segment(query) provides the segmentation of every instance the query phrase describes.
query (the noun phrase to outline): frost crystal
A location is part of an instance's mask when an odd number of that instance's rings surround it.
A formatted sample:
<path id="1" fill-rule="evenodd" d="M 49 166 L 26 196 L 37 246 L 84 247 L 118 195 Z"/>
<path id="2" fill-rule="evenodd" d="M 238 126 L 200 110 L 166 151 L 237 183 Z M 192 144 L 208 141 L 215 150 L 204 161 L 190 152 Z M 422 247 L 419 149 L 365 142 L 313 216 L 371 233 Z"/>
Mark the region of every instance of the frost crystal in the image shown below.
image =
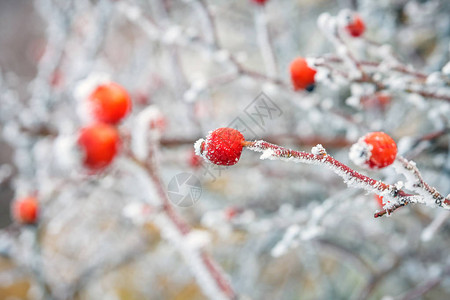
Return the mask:
<path id="1" fill-rule="evenodd" d="M 316 155 L 326 155 L 327 153 L 324 147 L 320 144 L 317 145 L 313 147 L 312 148 L 311 152 Z"/>
<path id="2" fill-rule="evenodd" d="M 272 256 L 277 257 L 278 257 L 286 253 L 291 246 L 295 238 L 299 235 L 300 231 L 300 227 L 297 225 L 291 225 L 286 231 L 281 241 L 272 249 L 271 254 Z"/>
<path id="3" fill-rule="evenodd" d="M 450 61 L 448 62 L 447 62 L 445 66 L 442 69 L 443 74 L 447 75 L 448 77 L 450 74 Z"/>
<path id="4" fill-rule="evenodd" d="M 71 170 L 80 166 L 83 158 L 80 150 L 78 149 L 75 136 L 69 135 L 61 135 L 56 138 L 53 144 L 53 149 L 55 161 L 62 170 Z"/>
<path id="5" fill-rule="evenodd" d="M 89 123 L 92 121 L 92 117 L 91 110 L 92 108 L 87 100 L 89 96 L 95 89 L 99 85 L 107 83 L 111 81 L 108 73 L 102 73 L 94 73 L 85 79 L 79 82 L 76 86 L 74 90 L 74 96 L 77 101 L 77 105 L 76 109 L 78 114 L 84 123 Z"/>
<path id="6" fill-rule="evenodd" d="M 103 84 L 111 81 L 109 74 L 101 72 L 96 72 L 98 73 L 93 73 L 88 77 L 77 84 L 74 90 L 74 94 L 75 98 L 79 101 L 84 102 L 86 99 L 94 90 L 98 85 Z"/>
<path id="7" fill-rule="evenodd" d="M 204 157 L 203 152 L 202 154 L 201 148 L 202 144 L 206 141 L 202 138 L 198 140 L 194 143 L 194 148 L 195 154 L 199 156 Z"/>
<path id="8" fill-rule="evenodd" d="M 364 140 L 360 139 L 357 143 L 353 144 L 349 152 L 349 157 L 352 162 L 359 166 L 364 166 L 371 156 L 372 145 L 367 144 Z"/>
<path id="9" fill-rule="evenodd" d="M 134 202 L 130 203 L 124 207 L 122 213 L 124 217 L 129 219 L 134 223 L 137 225 L 141 225 L 145 223 L 146 222 L 151 211 L 151 209 L 149 205 L 144 203 L 137 202 Z"/>
<path id="10" fill-rule="evenodd" d="M 152 128 L 151 123 L 163 118 L 162 114 L 158 108 L 154 106 L 149 106 L 138 114 L 135 119 L 133 124 L 131 145 L 131 149 L 138 159 L 142 160 L 146 158 L 149 152 L 152 141 L 160 138 L 161 133 L 159 128 Z"/>
<path id="11" fill-rule="evenodd" d="M 263 151 L 260 157 L 260 159 L 264 160 L 265 159 L 269 159 L 274 156 L 274 151 L 271 149 L 267 149 Z"/>
<path id="12" fill-rule="evenodd" d="M 195 249 L 203 248 L 211 243 L 211 235 L 207 232 L 203 230 L 192 230 L 189 234 L 186 239 L 186 241 L 189 245 L 191 247 Z"/>

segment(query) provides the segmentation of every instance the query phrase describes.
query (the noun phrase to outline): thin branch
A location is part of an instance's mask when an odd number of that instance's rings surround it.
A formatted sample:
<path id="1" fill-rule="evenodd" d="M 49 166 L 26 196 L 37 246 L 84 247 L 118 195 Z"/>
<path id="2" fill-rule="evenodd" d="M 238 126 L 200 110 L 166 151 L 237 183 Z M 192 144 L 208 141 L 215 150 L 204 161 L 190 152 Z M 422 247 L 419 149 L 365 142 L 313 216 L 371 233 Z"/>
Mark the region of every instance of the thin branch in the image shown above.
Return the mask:
<path id="1" fill-rule="evenodd" d="M 210 289 L 207 284 L 198 284 L 210 298 L 236 299 L 236 295 L 227 278 L 219 266 L 204 249 L 191 247 L 186 243 L 185 239 L 191 232 L 191 228 L 178 214 L 173 208 L 169 200 L 160 178 L 157 174 L 156 167 L 151 161 L 141 162 L 134 158 L 135 162 L 145 169 L 152 181 L 158 195 L 162 203 L 162 213 L 175 229 L 174 234 L 167 234 L 168 238 L 172 239 L 174 243 L 178 244 L 184 248 L 180 249 L 182 255 L 186 257 L 187 263 L 191 266 L 191 270 L 199 282 L 211 281 L 216 286 L 214 290 Z M 168 230 L 167 228 L 161 228 Z"/>
<path id="2" fill-rule="evenodd" d="M 385 214 L 390 214 L 398 208 L 412 202 L 419 202 L 416 196 L 409 194 L 402 190 L 394 186 L 369 177 L 354 170 L 324 152 L 319 154 L 316 154 L 292 150 L 260 140 L 261 141 L 244 142 L 244 146 L 253 151 L 258 152 L 262 152 L 261 159 L 275 159 L 300 163 L 324 165 L 330 167 L 332 171 L 344 179 L 344 182 L 351 187 L 360 188 L 376 194 L 382 194 L 390 198 L 390 203 L 386 204 L 384 211 L 375 213 L 375 217 L 379 217 Z"/>
<path id="3" fill-rule="evenodd" d="M 450 194 L 446 197 L 442 196 L 436 189 L 425 182 L 422 176 L 415 163 L 410 161 L 399 155 L 398 154 L 396 160 L 400 163 L 404 170 L 416 178 L 416 183 L 411 183 L 411 189 L 427 198 L 431 199 L 435 204 L 441 207 L 445 206 L 450 207 Z M 403 173 L 407 176 L 404 171 Z"/>
<path id="4" fill-rule="evenodd" d="M 214 18 L 211 11 L 208 6 L 205 0 L 197 0 L 196 2 L 203 13 L 204 14 L 207 25 L 205 29 L 209 31 L 209 33 L 211 41 L 210 41 L 214 48 L 214 49 L 218 49 L 220 44 L 219 40 L 216 26 Z"/>
<path id="5" fill-rule="evenodd" d="M 431 279 L 423 284 L 415 288 L 403 296 L 402 300 L 411 300 L 420 298 L 422 296 L 440 284 L 450 273 L 450 266 L 447 266 L 440 275 L 436 277 Z"/>
<path id="6" fill-rule="evenodd" d="M 388 275 L 394 271 L 401 265 L 403 261 L 402 262 L 401 256 L 397 256 L 394 262 L 388 267 L 372 275 L 367 284 L 363 289 L 359 295 L 359 299 L 368 299 L 379 283 L 386 279 L 387 275 Z"/>
<path id="7" fill-rule="evenodd" d="M 272 41 L 270 37 L 267 21 L 267 16 L 265 10 L 265 6 L 263 6 L 255 10 L 255 22 L 257 38 L 261 54 L 266 68 L 266 72 L 269 77 L 275 78 L 277 75 L 277 68 L 276 59 L 274 53 Z"/>
<path id="8" fill-rule="evenodd" d="M 94 279 L 99 277 L 111 271 L 119 268 L 137 259 L 142 255 L 147 252 L 146 242 L 141 241 L 134 246 L 129 248 L 129 251 L 119 256 L 115 256 L 111 259 L 104 259 L 99 262 L 95 263 L 89 267 L 79 274 L 77 278 L 69 287 L 66 292 L 66 299 L 72 299 L 84 288 L 93 282 Z"/>

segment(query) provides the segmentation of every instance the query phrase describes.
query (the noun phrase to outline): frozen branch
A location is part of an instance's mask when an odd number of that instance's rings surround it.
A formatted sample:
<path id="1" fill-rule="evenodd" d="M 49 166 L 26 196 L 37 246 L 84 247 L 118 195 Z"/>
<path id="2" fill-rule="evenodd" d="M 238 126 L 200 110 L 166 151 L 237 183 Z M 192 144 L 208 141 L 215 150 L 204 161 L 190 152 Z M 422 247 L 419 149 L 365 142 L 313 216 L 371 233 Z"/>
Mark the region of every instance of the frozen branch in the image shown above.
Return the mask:
<path id="1" fill-rule="evenodd" d="M 446 209 L 450 209 L 450 194 L 446 197 L 442 196 L 436 189 L 425 182 L 422 176 L 415 163 L 406 159 L 402 156 L 398 155 L 394 164 L 395 169 L 406 177 L 406 187 L 422 196 L 426 204 L 434 206 L 435 205 L 446 208 Z"/>
<path id="2" fill-rule="evenodd" d="M 378 180 L 369 177 L 354 170 L 330 156 L 323 151 L 321 152 L 314 151 L 318 154 L 292 150 L 260 140 L 261 141 L 245 142 L 244 146 L 248 149 L 257 152 L 262 152 L 261 159 L 281 160 L 289 162 L 302 163 L 309 164 L 324 165 L 328 167 L 339 176 L 340 176 L 349 187 L 359 188 L 375 194 L 385 196 L 388 200 L 383 211 L 375 213 L 375 217 L 379 217 L 385 214 L 390 214 L 400 207 L 410 203 L 426 203 L 423 194 L 419 194 L 420 196 L 409 194 L 393 185 L 388 184 Z M 316 148 L 325 150 L 319 144 Z M 440 205 L 444 208 L 449 209 L 450 207 Z"/>
<path id="3" fill-rule="evenodd" d="M 196 246 L 188 242 L 189 236 L 193 232 L 190 227 L 178 214 L 171 205 L 166 192 L 156 171 L 155 166 L 150 162 L 142 162 L 135 159 L 133 168 L 137 168 L 146 173 L 146 177 L 150 179 L 155 189 L 160 202 L 161 213 L 156 217 L 155 222 L 161 230 L 163 237 L 172 243 L 184 258 L 197 280 L 200 287 L 209 298 L 214 299 L 234 299 L 236 295 L 224 273 L 219 266 L 201 246 Z"/>
<path id="4" fill-rule="evenodd" d="M 277 69 L 276 60 L 273 49 L 273 46 L 271 42 L 267 21 L 267 16 L 265 12 L 265 8 L 263 5 L 260 9 L 256 9 L 254 13 L 255 15 L 255 23 L 258 43 L 263 59 L 268 77 L 275 78 L 277 75 Z"/>

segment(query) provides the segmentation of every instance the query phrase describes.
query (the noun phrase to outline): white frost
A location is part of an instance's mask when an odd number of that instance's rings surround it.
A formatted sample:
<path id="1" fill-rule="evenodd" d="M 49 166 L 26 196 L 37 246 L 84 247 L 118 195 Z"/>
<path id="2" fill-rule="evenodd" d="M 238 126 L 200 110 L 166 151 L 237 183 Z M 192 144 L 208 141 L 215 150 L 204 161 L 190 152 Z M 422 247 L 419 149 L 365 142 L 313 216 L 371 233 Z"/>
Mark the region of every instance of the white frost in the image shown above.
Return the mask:
<path id="1" fill-rule="evenodd" d="M 123 208 L 122 213 L 122 215 L 126 218 L 130 219 L 134 224 L 139 225 L 143 225 L 147 220 L 148 222 L 148 218 L 151 214 L 151 208 L 148 203 L 136 202 L 131 202 Z"/>
<path id="2" fill-rule="evenodd" d="M 299 236 L 300 231 L 300 227 L 296 224 L 294 224 L 289 227 L 286 231 L 281 241 L 277 243 L 273 249 L 272 248 L 271 255 L 274 257 L 278 257 L 285 254 L 288 251 L 292 244 L 295 238 Z"/>
<path id="3" fill-rule="evenodd" d="M 445 66 L 442 69 L 442 73 L 448 76 L 450 75 L 450 61 L 448 62 L 447 62 Z"/>
<path id="4" fill-rule="evenodd" d="M 149 152 L 152 141 L 160 138 L 161 132 L 159 128 L 151 128 L 151 123 L 160 120 L 163 116 L 159 109 L 155 106 L 148 106 L 137 115 L 134 120 L 132 130 L 131 145 L 131 149 L 133 153 L 138 159 L 143 160 L 146 158 Z"/>
<path id="5" fill-rule="evenodd" d="M 194 143 L 194 148 L 195 154 L 199 156 L 204 157 L 204 156 L 201 150 L 201 145 L 206 141 L 202 138 L 198 140 Z"/>
<path id="6" fill-rule="evenodd" d="M 55 161 L 59 167 L 63 170 L 71 170 L 75 169 L 80 166 L 83 158 L 83 154 L 77 145 L 77 141 L 76 136 L 70 135 L 59 135 L 54 141 L 53 146 L 53 150 Z"/>
<path id="7" fill-rule="evenodd" d="M 325 149 L 321 144 L 317 144 L 316 146 L 312 147 L 311 152 L 316 155 L 326 155 L 327 153 Z"/>
<path id="8" fill-rule="evenodd" d="M 349 157 L 352 162 L 359 166 L 365 166 L 367 161 L 370 159 L 371 155 L 372 145 L 367 144 L 363 139 L 360 139 L 357 143 L 353 144 L 349 152 Z"/>
<path id="9" fill-rule="evenodd" d="M 260 159 L 264 160 L 265 159 L 271 159 L 273 157 L 274 153 L 274 151 L 273 150 L 269 148 L 269 149 L 264 150 L 261 155 L 260 158 Z"/>

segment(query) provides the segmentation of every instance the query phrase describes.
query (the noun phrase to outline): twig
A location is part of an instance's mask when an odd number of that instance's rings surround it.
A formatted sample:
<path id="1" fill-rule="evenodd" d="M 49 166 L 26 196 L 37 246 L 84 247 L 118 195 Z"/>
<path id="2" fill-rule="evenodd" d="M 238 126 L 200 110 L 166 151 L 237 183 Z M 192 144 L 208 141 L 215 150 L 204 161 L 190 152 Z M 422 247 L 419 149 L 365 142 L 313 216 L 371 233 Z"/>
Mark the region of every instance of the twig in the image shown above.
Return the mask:
<path id="1" fill-rule="evenodd" d="M 162 203 L 162 211 L 160 228 L 166 232 L 165 237 L 173 242 L 175 246 L 179 246 L 180 253 L 184 256 L 194 275 L 199 283 L 199 285 L 210 298 L 225 299 L 235 299 L 236 295 L 227 278 L 216 262 L 202 249 L 189 246 L 185 239 L 191 232 L 191 228 L 178 214 L 171 205 L 166 192 L 156 171 L 156 166 L 150 161 L 144 163 L 134 159 L 135 163 L 144 168 L 151 180 Z"/>
<path id="2" fill-rule="evenodd" d="M 393 165 L 396 166 L 396 169 L 406 176 L 409 174 L 415 177 L 415 183 L 411 182 L 413 180 L 409 180 L 407 188 L 410 188 L 424 197 L 425 200 L 429 200 L 439 206 L 442 207 L 450 208 L 450 195 L 446 197 L 442 196 L 436 189 L 425 182 L 420 172 L 414 162 L 409 161 L 403 157 L 399 155 L 397 155 L 396 161 L 400 163 L 403 168 L 402 170 L 397 164 Z"/>
<path id="3" fill-rule="evenodd" d="M 402 263 L 403 262 L 400 255 L 400 257 L 396 257 L 396 258 L 393 264 L 386 268 L 373 274 L 365 287 L 361 292 L 358 299 L 365 300 L 363 299 L 368 299 L 379 283 L 385 279 L 386 279 L 387 275 L 388 275 L 397 269 Z"/>
<path id="4" fill-rule="evenodd" d="M 92 265 L 79 274 L 76 280 L 70 285 L 65 294 L 67 299 L 72 299 L 85 287 L 92 283 L 93 279 L 100 276 L 105 273 L 112 270 L 117 269 L 135 260 L 143 254 L 146 253 L 147 247 L 146 249 L 145 244 L 141 240 L 137 245 L 133 245 L 128 252 L 124 254 L 119 256 L 115 256 L 111 259 L 104 259 L 101 261 Z"/>
<path id="5" fill-rule="evenodd" d="M 403 296 L 402 300 L 411 300 L 420 298 L 422 296 L 432 289 L 440 284 L 444 278 L 446 278 L 450 273 L 450 268 L 448 265 L 440 275 L 417 287 L 412 290 L 405 295 Z"/>
<path id="6" fill-rule="evenodd" d="M 203 13 L 207 24 L 206 25 L 208 26 L 205 26 L 205 30 L 207 30 L 210 36 L 210 42 L 214 48 L 214 49 L 218 49 L 219 47 L 219 40 L 216 27 L 215 21 L 214 19 L 211 11 L 205 2 L 205 0 L 197 0 L 196 2 Z"/>
<path id="7" fill-rule="evenodd" d="M 379 217 L 385 214 L 390 214 L 398 208 L 412 202 L 418 202 L 417 196 L 411 195 L 396 187 L 378 180 L 373 179 L 354 170 L 327 154 L 316 154 L 292 150 L 260 140 L 261 141 L 244 142 L 244 146 L 253 151 L 258 152 L 263 152 L 260 159 L 276 159 L 301 163 L 312 164 L 325 165 L 331 168 L 331 170 L 344 179 L 344 181 L 349 186 L 363 189 L 376 194 L 382 194 L 392 199 L 391 203 L 387 204 L 384 211 L 376 213 L 374 217 Z"/>
<path id="8" fill-rule="evenodd" d="M 257 39 L 266 69 L 266 72 L 269 77 L 274 78 L 277 76 L 277 70 L 276 59 L 274 54 L 273 47 L 271 41 L 267 24 L 267 16 L 265 12 L 265 6 L 263 6 L 255 10 L 255 19 Z"/>

